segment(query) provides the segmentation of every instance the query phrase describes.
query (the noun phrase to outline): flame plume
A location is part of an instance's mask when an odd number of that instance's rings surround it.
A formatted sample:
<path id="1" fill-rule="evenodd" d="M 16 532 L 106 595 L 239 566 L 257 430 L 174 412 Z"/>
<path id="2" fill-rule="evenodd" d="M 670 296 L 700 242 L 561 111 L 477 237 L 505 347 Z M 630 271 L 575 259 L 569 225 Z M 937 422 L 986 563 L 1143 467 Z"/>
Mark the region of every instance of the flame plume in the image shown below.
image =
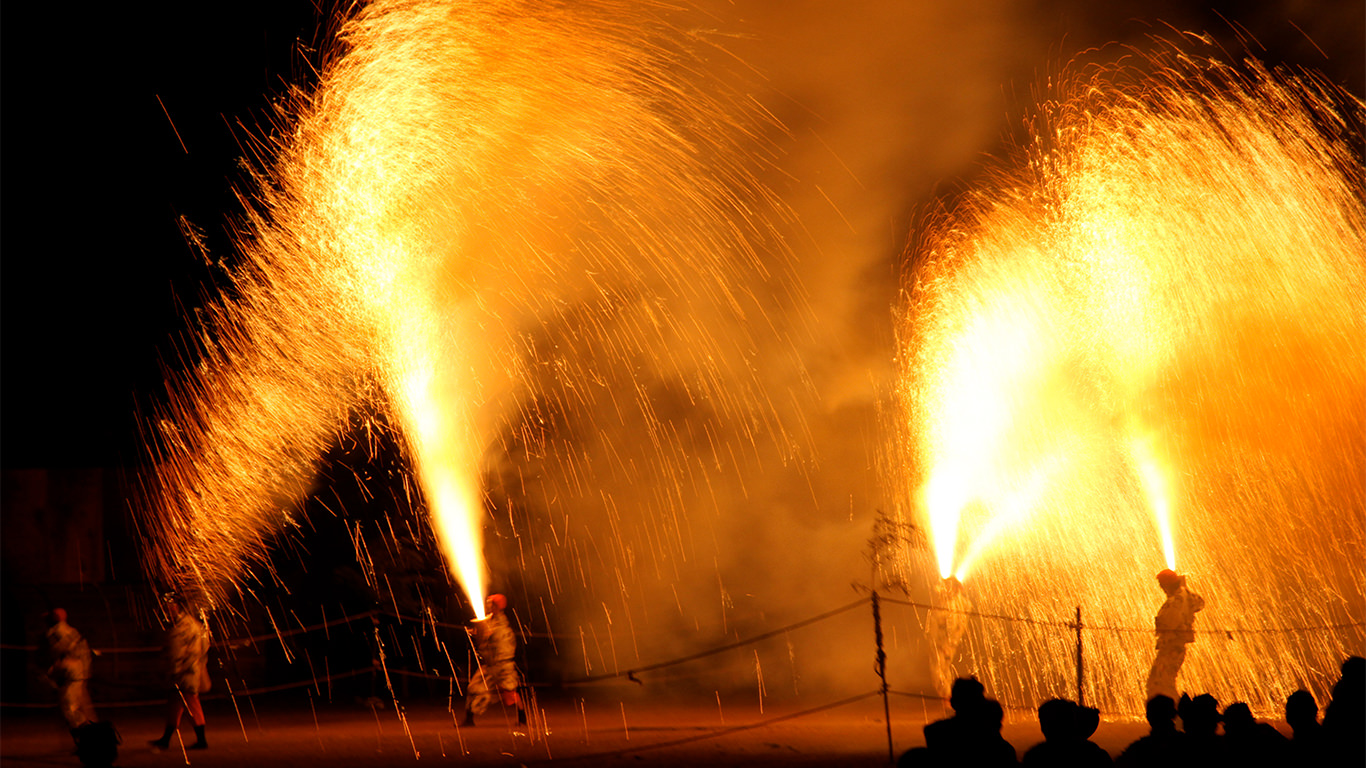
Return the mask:
<path id="1" fill-rule="evenodd" d="M 922 251 L 899 321 L 898 484 L 926 518 L 940 575 L 959 572 L 982 612 L 1064 621 L 1079 604 L 1089 625 L 1087 702 L 1111 711 L 1142 712 L 1143 677 L 1152 658 L 1151 620 L 1162 600 L 1153 574 L 1178 562 L 1208 603 L 1196 628 L 1234 630 L 1198 636 L 1181 675 L 1183 689 L 1243 700 L 1265 712 L 1363 646 L 1366 589 L 1360 564 L 1366 507 L 1360 469 L 1366 462 L 1366 261 L 1366 212 L 1361 198 L 1363 103 L 1314 77 L 1270 72 L 1253 61 L 1240 70 L 1170 50 L 1154 52 L 1146 70 L 1111 68 L 1065 82 L 1035 118 L 1019 172 L 1003 173 L 937 222 Z M 1075 697 L 1070 639 L 1065 628 L 981 621 L 970 638 L 968 664 L 1007 703 L 1030 707 L 1051 696 Z M 1281 628 L 1353 625 L 1291 633 Z"/>
<path id="2" fill-rule="evenodd" d="M 766 332 L 764 297 L 787 293 L 786 251 L 771 224 L 780 206 L 752 175 L 754 108 L 702 73 L 706 39 L 671 27 L 665 6 L 611 0 L 565 3 L 382 1 L 364 4 L 344 24 L 312 91 L 292 94 L 248 195 L 231 291 L 205 310 L 194 367 L 176 380 L 150 443 L 158 461 L 145 516 L 155 576 L 199 588 L 218 601 L 253 567 L 267 563 L 271 538 L 287 526 L 325 448 L 355 421 L 384 408 L 395 413 L 451 571 L 481 616 L 487 575 L 481 553 L 483 453 L 522 402 L 551 401 L 570 412 L 607 370 L 628 383 L 653 375 L 677 379 L 693 397 L 743 422 L 746 437 L 783 436 L 748 361 Z M 644 385 L 617 406 L 657 430 Z"/>

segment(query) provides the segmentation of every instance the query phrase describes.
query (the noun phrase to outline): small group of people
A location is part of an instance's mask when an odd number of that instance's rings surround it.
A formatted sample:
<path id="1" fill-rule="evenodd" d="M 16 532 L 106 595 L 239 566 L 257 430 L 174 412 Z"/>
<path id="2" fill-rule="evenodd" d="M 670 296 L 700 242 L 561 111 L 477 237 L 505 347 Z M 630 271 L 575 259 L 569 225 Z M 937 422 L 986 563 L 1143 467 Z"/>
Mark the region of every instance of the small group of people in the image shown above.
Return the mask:
<path id="1" fill-rule="evenodd" d="M 1285 704 L 1285 719 L 1293 733 L 1289 739 L 1269 723 L 1257 721 L 1246 703 L 1234 702 L 1220 712 L 1218 701 L 1210 694 L 1183 695 L 1178 702 L 1161 693 L 1149 700 L 1145 710 L 1151 733 L 1132 742 L 1115 758 L 1090 739 L 1099 726 L 1099 711 L 1064 699 L 1051 699 L 1036 710 L 1044 740 L 1028 749 L 1020 760 L 1014 747 L 1001 735 L 1002 707 L 985 696 L 983 685 L 973 677 L 954 680 L 950 700 L 954 715 L 924 726 L 925 746 L 909 750 L 898 760 L 898 768 L 938 768 L 942 766 L 1003 766 L 1019 764 L 1033 768 L 1100 768 L 1113 765 L 1125 768 L 1193 768 L 1209 766 L 1252 768 L 1366 766 L 1366 659 L 1351 656 L 1344 663 L 1322 723 L 1314 696 L 1303 689 L 1291 695 Z"/>
<path id="2" fill-rule="evenodd" d="M 1114 763 L 1127 768 L 1202 766 L 1245 766 L 1249 768 L 1273 768 L 1297 766 L 1366 766 L 1366 712 L 1366 659 L 1352 656 L 1343 663 L 1340 677 L 1321 723 L 1318 716 L 1318 706 L 1312 694 L 1302 689 L 1290 695 L 1285 705 L 1285 719 L 1293 734 L 1288 738 L 1270 724 L 1257 721 L 1248 705 L 1239 701 L 1229 705 L 1220 713 L 1218 700 L 1209 694 L 1183 695 L 1178 702 L 1161 693 L 1149 700 L 1145 711 L 1151 732 L 1128 746 Z"/>
<path id="3" fill-rule="evenodd" d="M 62 608 L 53 608 L 44 615 L 47 626 L 39 652 L 40 669 L 58 691 L 60 707 L 84 765 L 109 765 L 116 759 L 119 736 L 110 724 L 98 719 L 88 688 L 94 654 L 84 636 L 68 622 L 68 612 Z M 182 595 L 170 595 L 162 602 L 167 622 L 162 650 L 169 688 L 164 734 L 148 743 L 157 750 L 169 749 L 185 713 L 189 712 L 196 740 L 183 746 L 190 750 L 207 750 L 206 722 L 200 696 L 212 688 L 207 661 L 211 636 L 204 621 Z M 474 621 L 469 631 L 479 661 L 466 692 L 464 726 L 474 726 L 476 715 L 482 715 L 495 702 L 516 709 L 518 725 L 527 725 L 527 715 L 518 691 L 521 684 L 515 661 L 517 640 L 506 614 L 507 598 L 494 593 L 485 600 L 486 618 Z"/>
<path id="4" fill-rule="evenodd" d="M 1146 713 L 1151 732 L 1128 746 L 1116 760 L 1089 739 L 1099 726 L 1099 711 L 1062 699 L 1051 699 L 1037 708 L 1044 741 L 1030 748 L 1019 763 L 1029 766 L 1063 766 L 1079 768 L 1113 765 L 1135 768 L 1197 766 L 1366 766 L 1366 659 L 1354 656 L 1346 660 L 1322 724 L 1318 719 L 1318 705 L 1310 692 L 1299 690 L 1286 701 L 1285 718 L 1294 735 L 1288 739 L 1270 724 L 1256 721 L 1247 703 L 1233 702 L 1220 714 L 1217 700 L 1207 693 L 1192 697 L 1178 692 L 1177 681 L 1189 644 L 1195 641 L 1195 617 L 1206 606 L 1203 598 L 1189 589 L 1186 577 L 1166 568 L 1155 577 L 1166 597 L 1153 622 L 1157 649 L 1146 682 Z M 1002 707 L 986 697 L 983 685 L 973 678 L 954 679 L 948 695 L 954 716 L 924 726 L 925 746 L 906 751 L 897 765 L 902 767 L 969 766 L 1017 765 L 1017 751 L 1001 736 Z M 937 652 L 932 668 L 934 683 L 942 694 L 964 628 L 951 617 L 967 614 L 961 584 L 950 577 L 939 586 L 942 620 L 931 624 L 929 634 Z"/>
<path id="5" fill-rule="evenodd" d="M 70 730 L 81 762 L 87 766 L 108 766 L 116 760 L 120 736 L 110 723 L 97 717 L 88 688 L 94 654 L 84 636 L 68 622 L 68 612 L 62 608 L 53 608 L 44 615 L 47 626 L 39 648 L 39 665 L 48 681 L 57 688 L 61 712 Z M 168 749 L 185 711 L 191 714 L 197 740 L 185 748 L 200 750 L 208 747 L 205 731 L 205 719 L 199 695 L 210 688 L 207 659 L 210 642 L 209 631 L 182 596 L 172 595 L 164 603 L 168 624 L 163 645 L 163 655 L 169 686 L 166 727 L 162 737 L 149 742 L 155 748 Z"/>

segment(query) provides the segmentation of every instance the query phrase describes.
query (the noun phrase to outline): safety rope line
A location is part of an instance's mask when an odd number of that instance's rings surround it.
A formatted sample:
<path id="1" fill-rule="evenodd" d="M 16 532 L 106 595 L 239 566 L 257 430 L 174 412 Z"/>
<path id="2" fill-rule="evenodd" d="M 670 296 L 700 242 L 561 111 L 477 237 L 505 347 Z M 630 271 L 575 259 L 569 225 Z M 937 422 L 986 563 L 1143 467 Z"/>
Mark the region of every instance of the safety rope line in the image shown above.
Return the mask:
<path id="1" fill-rule="evenodd" d="M 422 625 L 464 630 L 468 628 L 468 624 L 449 622 L 387 611 L 378 610 L 372 612 L 397 619 L 401 622 L 408 621 L 422 624 Z M 577 639 L 578 636 L 551 633 L 529 632 L 516 631 L 516 634 L 521 637 L 558 639 L 569 640 Z"/>
<path id="2" fill-rule="evenodd" d="M 1069 628 L 1075 628 L 1075 622 L 1047 620 L 992 614 L 970 610 L 956 609 L 919 603 L 911 601 L 888 597 L 881 597 L 883 601 L 944 613 L 952 613 L 999 620 L 1026 623 L 1047 626 L 1053 626 Z"/>
<path id="3" fill-rule="evenodd" d="M 227 647 L 236 648 L 273 639 L 278 639 L 328 628 L 342 624 L 347 624 L 378 615 L 393 615 L 377 610 L 371 610 L 308 626 L 302 626 L 298 628 L 250 636 L 213 641 L 212 645 L 216 647 Z"/>
<path id="4" fill-rule="evenodd" d="M 1209 628 L 1196 628 L 1190 631 L 1196 634 L 1262 634 L 1326 631 L 1366 627 L 1366 622 L 1358 622 L 1298 627 L 1270 628 L 1233 628 L 1229 629 Z M 1084 629 L 1122 633 L 1155 633 L 1155 628 L 1138 629 L 1123 627 L 1084 625 Z"/>
<path id="5" fill-rule="evenodd" d="M 679 658 L 617 672 L 566 681 L 566 685 L 579 685 L 623 677 L 633 679 L 636 674 L 692 661 L 758 642 L 835 616 L 861 606 L 868 602 L 870 598 L 860 598 L 852 603 L 800 622 L 718 647 Z"/>
<path id="6" fill-rule="evenodd" d="M 872 598 L 864 597 L 848 604 L 799 622 L 690 655 L 611 673 L 563 681 L 558 686 L 575 686 L 622 678 L 641 683 L 634 675 L 686 663 L 756 643 L 833 617 L 862 606 Z M 434 626 L 464 629 L 466 625 L 440 621 L 382 610 L 371 610 L 316 624 L 278 632 L 214 641 L 216 647 L 238 647 L 296 635 L 383 616 Z M 879 595 L 880 601 L 933 611 L 939 611 L 991 619 L 1073 629 L 1077 628 L 1076 621 L 1054 621 L 1001 615 L 931 605 Z M 1364 627 L 1366 621 L 1300 627 L 1251 629 L 1195 629 L 1197 634 L 1258 634 L 1329 631 Z M 252 695 L 310 686 L 374 672 L 373 666 L 302 681 L 241 691 L 233 695 Z M 112 654 L 161 652 L 161 646 L 141 646 L 94 649 L 97 655 Z M 1082 630 L 1128 633 L 1152 633 L 1154 629 L 1082 624 Z M 148 706 L 164 703 L 164 699 L 101 703 L 106 707 Z M 454 677 L 395 669 L 394 674 L 446 681 L 458 680 Z M 50 704 L 0 702 L 0 707 L 42 709 L 58 706 Z M 0 650 L 33 652 L 39 649 L 34 645 L 0 644 Z M 937 700 L 943 697 L 889 690 L 891 694 Z M 228 694 L 212 694 L 203 699 L 224 699 Z"/>
<path id="7" fill-rule="evenodd" d="M 396 668 L 388 670 L 391 675 L 395 675 L 442 681 L 468 685 L 469 680 L 451 676 L 399 669 Z"/>
<path id="8" fill-rule="evenodd" d="M 228 693 L 217 693 L 199 696 L 201 701 L 218 700 L 276 692 L 289 689 L 311 687 L 365 674 L 375 671 L 375 667 L 365 667 L 341 673 L 336 673 L 313 679 L 265 687 L 245 689 Z M 101 701 L 95 703 L 100 708 L 119 708 L 149 706 L 165 706 L 167 699 L 163 698 L 125 701 Z M 0 708 L 33 709 L 50 709 L 59 707 L 59 703 L 18 703 L 0 702 Z"/>
<path id="9" fill-rule="evenodd" d="M 281 639 L 380 616 L 445 628 L 464 629 L 464 624 L 439 621 L 382 610 L 370 610 L 325 622 L 281 631 L 212 641 L 212 646 L 220 648 L 236 648 L 253 645 L 272 639 Z M 862 598 L 855 602 L 807 620 L 692 656 L 620 672 L 567 681 L 571 684 L 580 684 L 619 677 L 694 660 L 752 643 L 823 620 L 863 604 L 869 598 Z M 880 601 L 933 611 L 958 614 L 981 618 L 1071 629 L 1076 629 L 1076 622 L 1028 618 L 943 607 L 880 595 Z M 1366 627 L 1366 620 L 1333 624 L 1271 628 L 1194 628 L 1193 633 L 1210 635 L 1263 634 L 1333 631 Z M 162 646 L 97 647 L 91 650 L 97 655 L 159 653 Z M 1083 630 L 1146 634 L 1156 631 L 1150 627 L 1142 628 L 1083 624 Z M 0 643 L 0 651 L 38 651 L 39 646 Z M 570 638 L 566 635 L 529 632 L 520 634 L 525 637 Z"/>
<path id="10" fill-rule="evenodd" d="M 803 717 L 844 706 L 879 695 L 881 691 L 873 691 L 828 704 L 750 724 L 729 727 L 703 734 L 663 742 L 583 755 L 558 757 L 534 761 L 530 763 L 534 765 L 600 759 L 658 749 L 662 749 L 722 737 L 736 733 L 761 728 L 778 723 Z"/>
<path id="11" fill-rule="evenodd" d="M 212 646 L 235 648 L 252 645 L 274 639 L 282 640 L 287 637 L 313 632 L 378 616 L 382 616 L 433 626 L 455 629 L 465 629 L 467 625 L 457 623 L 431 620 L 385 610 L 374 609 L 311 625 L 279 631 L 212 641 Z M 160 653 L 162 646 L 96 648 L 91 650 L 97 655 L 128 653 Z M 38 651 L 39 645 L 0 644 L 0 651 Z M 518 634 L 524 637 L 573 639 L 568 635 L 556 635 L 549 633 L 526 632 Z"/>
<path id="12" fill-rule="evenodd" d="M 931 605 L 879 595 L 881 601 L 946 613 L 951 613 L 998 620 L 1075 629 L 1078 624 L 1074 621 L 1061 621 L 1018 617 Z M 1366 627 L 1366 620 L 1345 623 L 1295 627 L 1269 628 L 1198 628 L 1193 630 L 1196 634 L 1267 633 L 1282 633 L 1327 631 Z M 1152 633 L 1156 630 L 1152 627 L 1138 628 L 1083 624 L 1082 629 L 1087 630 L 1138 633 Z"/>
<path id="13" fill-rule="evenodd" d="M 917 698 L 928 701 L 935 701 L 947 704 L 950 698 L 932 694 L 901 691 L 889 689 L 889 693 L 908 698 Z M 1001 705 L 1004 710 L 1013 711 L 1035 711 L 1035 707 L 1024 705 L 1010 705 L 1002 703 Z M 1105 711 L 1104 714 L 1122 714 Z"/>
<path id="14" fill-rule="evenodd" d="M 914 692 L 906 692 L 888 688 L 888 693 L 911 698 L 918 698 L 926 700 L 947 702 L 949 698 L 933 694 L 929 694 Z"/>

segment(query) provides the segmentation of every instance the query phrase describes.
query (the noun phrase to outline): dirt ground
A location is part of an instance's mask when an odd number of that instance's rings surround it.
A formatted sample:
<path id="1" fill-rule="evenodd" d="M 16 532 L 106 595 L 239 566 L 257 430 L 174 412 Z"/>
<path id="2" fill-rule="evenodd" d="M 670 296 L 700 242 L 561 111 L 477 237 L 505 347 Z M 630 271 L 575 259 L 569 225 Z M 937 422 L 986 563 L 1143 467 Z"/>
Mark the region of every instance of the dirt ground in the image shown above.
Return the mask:
<path id="1" fill-rule="evenodd" d="M 548 764 L 618 766 L 882 766 L 888 765 L 887 731 L 880 698 L 875 697 L 784 720 L 797 711 L 776 709 L 725 712 L 701 705 L 600 699 L 540 701 L 544 715 L 533 719 L 532 727 L 519 727 L 496 710 L 487 714 L 475 728 L 457 728 L 445 705 L 429 703 L 406 704 L 402 719 L 392 706 L 373 709 L 361 703 L 251 706 L 239 701 L 240 713 L 226 700 L 207 704 L 209 750 L 186 752 L 174 739 L 170 751 L 156 751 L 146 743 L 161 733 L 161 713 L 154 708 L 107 709 L 100 714 L 115 723 L 123 738 L 118 765 L 133 768 L 172 766 L 327 766 L 336 768 L 404 765 L 525 766 Z M 6 712 L 0 720 L 0 767 L 78 766 L 69 737 L 54 710 Z M 891 722 L 895 754 L 923 744 L 922 730 L 925 720 L 940 717 L 913 700 L 892 700 Z M 1145 723 L 1104 722 L 1093 739 L 1114 755 L 1147 730 Z M 1008 722 L 1003 733 L 1020 754 L 1041 739 L 1036 720 L 1021 715 L 1019 722 Z M 180 732 L 191 742 L 194 736 L 187 717 Z"/>

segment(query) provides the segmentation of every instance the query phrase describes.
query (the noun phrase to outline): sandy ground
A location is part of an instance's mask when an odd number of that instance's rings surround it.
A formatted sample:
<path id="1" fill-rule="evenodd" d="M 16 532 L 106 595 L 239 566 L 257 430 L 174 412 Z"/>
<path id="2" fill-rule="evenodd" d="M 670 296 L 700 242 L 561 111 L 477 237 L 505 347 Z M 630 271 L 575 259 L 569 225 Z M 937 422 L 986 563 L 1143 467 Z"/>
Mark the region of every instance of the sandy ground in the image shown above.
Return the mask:
<path id="1" fill-rule="evenodd" d="M 496 711 L 485 716 L 476 728 L 457 728 L 443 704 L 408 703 L 402 721 L 392 706 L 377 711 L 360 704 L 323 704 L 243 708 L 240 721 L 230 702 L 218 701 L 206 706 L 210 750 L 185 752 L 174 740 L 171 749 L 161 753 L 146 744 L 161 732 L 160 712 L 146 708 L 103 711 L 124 737 L 118 765 L 133 768 L 182 765 L 269 768 L 276 766 L 367 766 L 420 765 L 509 766 L 549 764 L 596 766 L 631 765 L 672 766 L 887 766 L 887 733 L 880 700 L 876 697 L 774 723 L 795 710 L 724 712 L 699 704 L 579 700 L 540 701 L 545 713 L 528 728 L 515 726 Z M 77 766 L 70 740 L 54 711 L 6 713 L 0 721 L 0 766 Z M 938 718 L 915 701 L 892 701 L 892 733 L 896 755 L 923 742 L 921 731 L 927 717 Z M 1114 755 L 1147 730 L 1144 723 L 1104 722 L 1094 739 Z M 1004 734 L 1020 754 L 1042 739 L 1035 721 L 1021 717 L 1021 722 L 1007 723 Z M 180 732 L 191 742 L 194 737 L 187 718 Z"/>

